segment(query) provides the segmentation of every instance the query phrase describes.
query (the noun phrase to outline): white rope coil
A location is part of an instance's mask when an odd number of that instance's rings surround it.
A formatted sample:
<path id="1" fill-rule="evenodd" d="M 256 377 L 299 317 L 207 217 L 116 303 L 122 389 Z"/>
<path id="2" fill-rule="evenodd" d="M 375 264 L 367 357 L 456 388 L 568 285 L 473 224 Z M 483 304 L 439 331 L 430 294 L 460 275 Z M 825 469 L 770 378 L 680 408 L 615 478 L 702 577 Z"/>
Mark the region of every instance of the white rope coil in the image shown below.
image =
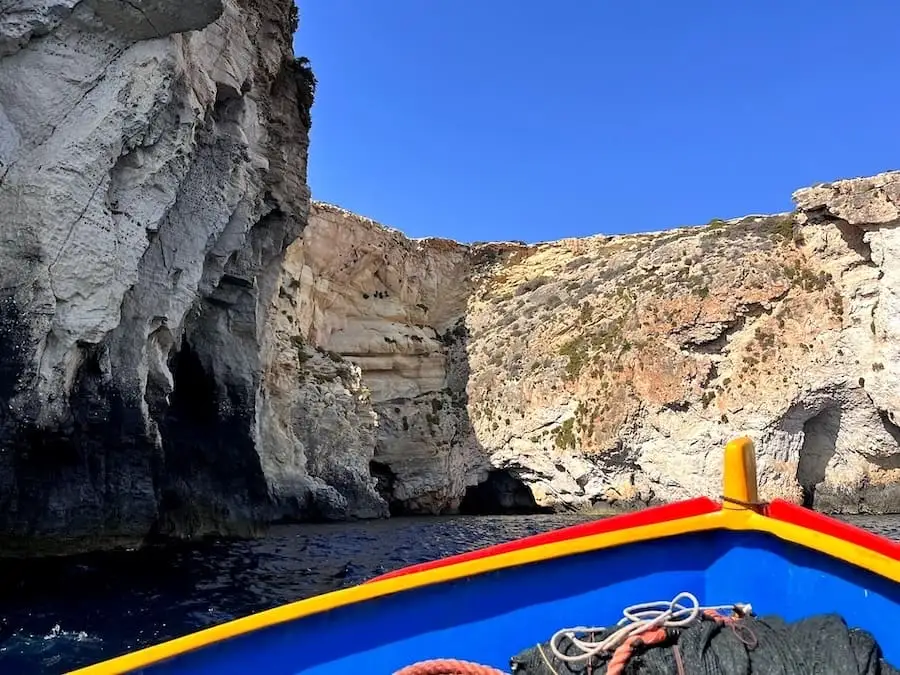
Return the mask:
<path id="1" fill-rule="evenodd" d="M 588 660 L 598 655 L 612 652 L 629 637 L 658 628 L 675 628 L 688 626 L 697 621 L 705 611 L 740 610 L 743 614 L 751 611 L 750 606 L 737 604 L 727 605 L 701 606 L 696 596 L 688 592 L 681 592 L 670 601 L 658 601 L 631 605 L 623 610 L 623 618 L 616 624 L 619 628 L 600 642 L 575 636 L 603 632 L 607 627 L 588 627 L 582 626 L 565 628 L 556 632 L 550 640 L 549 645 L 555 657 L 567 663 L 575 663 Z M 569 640 L 581 653 L 570 655 L 563 654 L 556 644 L 564 637 Z M 681 604 L 683 600 L 690 604 Z"/>

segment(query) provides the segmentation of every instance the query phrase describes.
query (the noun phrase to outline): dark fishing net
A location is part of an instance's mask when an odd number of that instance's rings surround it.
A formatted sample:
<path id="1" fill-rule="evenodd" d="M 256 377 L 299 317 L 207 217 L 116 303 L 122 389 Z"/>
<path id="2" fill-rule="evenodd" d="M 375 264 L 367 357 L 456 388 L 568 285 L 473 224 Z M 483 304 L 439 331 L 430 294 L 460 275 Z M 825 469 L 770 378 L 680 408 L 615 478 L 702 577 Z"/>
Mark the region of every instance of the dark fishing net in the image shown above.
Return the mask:
<path id="1" fill-rule="evenodd" d="M 668 629 L 666 639 L 658 644 L 642 646 L 638 644 L 620 673 L 627 675 L 900 675 L 900 671 L 885 661 L 879 646 L 869 632 L 850 628 L 839 615 L 825 614 L 789 623 L 778 617 L 749 617 L 725 624 L 706 618 L 684 628 Z M 556 657 L 547 642 L 519 653 L 511 659 L 512 672 L 516 675 L 566 675 L 581 674 L 602 675 L 608 672 L 608 655 L 570 664 Z M 563 654 L 573 656 L 585 653 L 564 636 L 557 643 L 557 649 Z M 601 640 L 610 633 L 596 633 L 595 640 Z"/>

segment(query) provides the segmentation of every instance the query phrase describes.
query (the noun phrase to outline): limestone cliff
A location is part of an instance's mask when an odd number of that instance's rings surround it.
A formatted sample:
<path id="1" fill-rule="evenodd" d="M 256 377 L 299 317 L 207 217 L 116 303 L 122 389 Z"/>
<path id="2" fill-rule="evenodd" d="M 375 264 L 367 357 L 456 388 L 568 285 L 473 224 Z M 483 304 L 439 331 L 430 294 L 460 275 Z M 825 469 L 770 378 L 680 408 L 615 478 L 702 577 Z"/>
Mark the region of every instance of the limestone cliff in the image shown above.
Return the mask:
<path id="1" fill-rule="evenodd" d="M 414 242 L 400 233 L 331 206 L 314 204 L 304 235 L 288 249 L 270 331 L 280 348 L 275 351 L 266 378 L 281 391 L 276 419 L 292 421 L 279 431 L 287 446 L 303 448 L 302 459 L 314 475 L 323 476 L 341 493 L 347 485 L 367 485 L 368 495 L 356 510 L 374 513 L 369 497 L 376 499 L 374 512 L 385 513 L 390 502 L 408 512 L 438 512 L 457 505 L 467 486 L 485 478 L 489 460 L 471 432 L 465 401 L 469 367 L 464 341 L 458 340 L 469 296 L 471 253 L 466 247 L 437 238 Z"/>
<path id="2" fill-rule="evenodd" d="M 290 48 L 297 17 L 291 0 L 143 0 L 17 0 L 0 14 L 0 555 L 136 543 L 151 534 L 181 537 L 212 533 L 248 534 L 265 522 L 443 512 L 634 505 L 718 492 L 721 447 L 729 437 L 749 432 L 758 442 L 764 496 L 778 495 L 830 510 L 900 511 L 900 267 L 900 172 L 797 191 L 797 211 L 652 234 L 567 240 L 539 245 L 508 243 L 469 245 L 438 239 L 416 240 L 333 206 L 310 203 L 306 180 L 309 116 L 315 80 Z"/>
<path id="3" fill-rule="evenodd" d="M 506 507 L 534 503 L 555 508 L 641 504 L 718 492 L 721 450 L 728 438 L 748 432 L 758 443 L 763 496 L 780 496 L 832 511 L 900 511 L 900 433 L 896 425 L 900 407 L 900 272 L 894 270 L 899 245 L 900 172 L 797 191 L 795 213 L 745 218 L 653 234 L 568 240 L 538 245 L 500 244 L 467 246 L 440 239 L 414 240 L 333 206 L 315 203 L 304 235 L 287 252 L 272 330 L 279 355 L 269 373 L 289 373 L 279 399 L 297 422 L 287 433 L 314 447 L 315 474 L 335 476 L 334 486 L 365 485 L 369 473 L 396 512 L 455 511 L 475 484 L 490 482 Z M 517 484 L 526 486 L 530 496 L 510 491 Z"/>
<path id="4" fill-rule="evenodd" d="M 283 251 L 302 229 L 309 205 L 306 182 L 307 126 L 314 80 L 290 47 L 298 16 L 292 0 L 217 0 L 120 2 L 111 0 L 18 0 L 0 11 L 0 535 L 0 550 L 63 550 L 139 540 L 150 532 L 180 536 L 215 531 L 247 532 L 258 522 L 305 508 L 318 486 L 305 479 L 275 493 L 258 417 L 267 395 L 261 379 L 265 315 L 278 275 Z"/>

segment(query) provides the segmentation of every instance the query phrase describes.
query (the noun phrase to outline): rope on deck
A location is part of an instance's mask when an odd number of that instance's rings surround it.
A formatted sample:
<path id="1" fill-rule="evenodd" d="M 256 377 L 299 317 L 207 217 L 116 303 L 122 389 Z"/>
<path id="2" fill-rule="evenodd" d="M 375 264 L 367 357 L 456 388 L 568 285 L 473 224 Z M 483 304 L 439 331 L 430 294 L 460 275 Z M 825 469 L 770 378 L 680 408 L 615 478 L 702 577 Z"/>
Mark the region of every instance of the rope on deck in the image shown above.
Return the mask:
<path id="1" fill-rule="evenodd" d="M 681 592 L 670 601 L 658 601 L 631 605 L 623 610 L 623 618 L 617 623 L 617 629 L 599 641 L 594 641 L 593 634 L 608 632 L 606 627 L 587 627 L 581 626 L 561 629 L 552 636 L 549 642 L 550 650 L 558 660 L 571 664 L 583 662 L 591 663 L 595 657 L 616 653 L 619 648 L 630 655 L 638 641 L 634 638 L 647 634 L 643 644 L 658 644 L 668 638 L 665 629 L 683 628 L 695 623 L 703 616 L 722 622 L 731 621 L 750 612 L 750 606 L 741 604 L 706 606 L 701 606 L 697 597 L 688 592 Z M 563 638 L 575 647 L 575 654 L 564 654 L 558 645 Z M 734 616 L 724 616 L 718 612 L 727 610 L 734 612 Z M 576 634 L 589 634 L 587 639 L 578 638 Z"/>
<path id="2" fill-rule="evenodd" d="M 571 665 L 587 662 L 589 666 L 597 656 L 610 657 L 607 666 L 607 675 L 621 675 L 637 648 L 660 644 L 672 637 L 673 631 L 694 624 L 703 616 L 720 623 L 730 623 L 750 612 L 750 605 L 732 605 L 702 606 L 693 594 L 683 591 L 670 601 L 660 601 L 636 604 L 625 608 L 616 629 L 600 641 L 594 641 L 593 634 L 608 632 L 604 627 L 576 627 L 563 629 L 554 634 L 549 643 L 549 648 L 558 661 Z M 416 663 L 394 673 L 394 675 L 506 675 L 503 671 L 475 663 L 453 659 L 435 659 Z M 567 654 L 560 651 L 559 643 L 565 638 L 577 653 Z M 551 672 L 555 671 L 542 647 L 538 645 L 540 656 Z M 728 617 L 719 613 L 723 610 L 730 610 L 734 613 Z M 586 639 L 576 637 L 577 633 L 589 635 Z"/>
<path id="3" fill-rule="evenodd" d="M 832 675 L 900 675 L 900 671 L 886 660 L 875 637 L 866 630 L 849 626 L 841 616 L 834 613 L 813 615 L 790 623 L 777 615 L 761 617 L 741 613 L 741 607 L 736 607 L 734 616 L 724 616 L 716 612 L 703 611 L 689 626 L 650 629 L 628 635 L 616 645 L 612 653 L 597 653 L 596 658 L 584 660 L 585 648 L 571 641 L 558 643 L 558 650 L 571 659 L 558 658 L 548 641 L 522 651 L 511 658 L 511 668 L 516 675 L 621 675 L 628 673 L 687 675 L 752 675 L 756 673 L 780 673 L 784 675 L 812 675 L 817 672 Z M 590 638 L 591 648 L 617 631 L 614 627 Z M 890 641 L 894 634 L 888 629 L 886 633 Z"/>
<path id="4" fill-rule="evenodd" d="M 508 675 L 495 668 L 467 661 L 452 659 L 434 659 L 419 662 L 405 667 L 393 674 L 396 675 Z"/>

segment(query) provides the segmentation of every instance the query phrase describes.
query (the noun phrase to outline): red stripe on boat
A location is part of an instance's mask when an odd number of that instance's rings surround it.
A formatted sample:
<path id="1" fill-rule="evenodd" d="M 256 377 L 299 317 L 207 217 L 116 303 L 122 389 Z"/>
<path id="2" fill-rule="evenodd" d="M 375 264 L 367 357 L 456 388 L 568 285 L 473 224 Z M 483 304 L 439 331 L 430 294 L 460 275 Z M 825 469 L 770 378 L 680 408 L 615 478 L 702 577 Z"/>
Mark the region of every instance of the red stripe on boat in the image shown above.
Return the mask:
<path id="1" fill-rule="evenodd" d="M 390 578 L 442 567 L 466 561 L 480 559 L 500 554 L 546 544 L 619 530 L 655 524 L 719 511 L 721 507 L 719 503 L 707 498 L 702 497 L 655 507 L 632 513 L 614 516 L 527 537 L 432 561 L 405 567 L 370 579 L 367 583 Z"/>
<path id="2" fill-rule="evenodd" d="M 873 533 L 855 526 L 798 506 L 784 500 L 776 499 L 771 502 L 766 509 L 765 513 L 768 517 L 799 526 L 852 543 L 894 559 L 900 560 L 900 543 Z"/>

